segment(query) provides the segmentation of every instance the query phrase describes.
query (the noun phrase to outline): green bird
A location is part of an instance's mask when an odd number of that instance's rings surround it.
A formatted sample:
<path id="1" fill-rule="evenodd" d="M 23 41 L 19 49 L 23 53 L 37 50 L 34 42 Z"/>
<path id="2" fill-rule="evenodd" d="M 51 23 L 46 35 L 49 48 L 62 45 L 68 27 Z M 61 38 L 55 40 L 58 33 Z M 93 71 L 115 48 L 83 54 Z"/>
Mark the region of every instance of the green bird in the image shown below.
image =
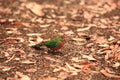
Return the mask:
<path id="1" fill-rule="evenodd" d="M 60 49 L 64 46 L 65 43 L 64 38 L 67 36 L 65 35 L 61 36 L 59 36 L 50 40 L 49 40 L 45 42 L 39 43 L 35 45 L 32 46 L 32 48 L 39 49 L 37 50 L 42 49 L 39 47 L 43 46 L 47 46 L 45 47 L 52 49 L 50 50 L 56 51 Z"/>

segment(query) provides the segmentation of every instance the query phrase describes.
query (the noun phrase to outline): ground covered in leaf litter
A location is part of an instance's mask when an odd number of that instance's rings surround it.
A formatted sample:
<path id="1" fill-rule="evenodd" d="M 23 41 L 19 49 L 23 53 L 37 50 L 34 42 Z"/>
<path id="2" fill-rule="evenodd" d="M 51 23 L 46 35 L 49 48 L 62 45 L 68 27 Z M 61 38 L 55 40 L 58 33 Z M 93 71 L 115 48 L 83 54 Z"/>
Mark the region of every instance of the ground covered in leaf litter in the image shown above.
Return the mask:
<path id="1" fill-rule="evenodd" d="M 120 1 L 118 0 L 79 0 L 40 0 L 7 0 L 5 1 L 0 1 L 0 80 L 120 80 L 120 7 Z M 51 52 L 45 47 L 41 50 L 36 50 L 30 47 L 30 46 L 49 39 L 62 34 L 67 34 L 66 43 L 62 49 L 55 53 Z"/>

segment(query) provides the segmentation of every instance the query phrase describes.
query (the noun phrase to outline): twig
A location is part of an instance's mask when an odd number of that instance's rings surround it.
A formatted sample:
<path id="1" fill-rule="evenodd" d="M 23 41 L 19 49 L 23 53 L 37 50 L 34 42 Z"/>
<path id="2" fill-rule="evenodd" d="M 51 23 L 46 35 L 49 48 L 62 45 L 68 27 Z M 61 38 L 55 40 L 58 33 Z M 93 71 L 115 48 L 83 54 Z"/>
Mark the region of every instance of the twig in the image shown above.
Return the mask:
<path id="1" fill-rule="evenodd" d="M 13 54 L 12 57 L 11 57 L 7 60 L 3 63 L 5 63 L 10 62 L 15 56 L 15 54 Z"/>

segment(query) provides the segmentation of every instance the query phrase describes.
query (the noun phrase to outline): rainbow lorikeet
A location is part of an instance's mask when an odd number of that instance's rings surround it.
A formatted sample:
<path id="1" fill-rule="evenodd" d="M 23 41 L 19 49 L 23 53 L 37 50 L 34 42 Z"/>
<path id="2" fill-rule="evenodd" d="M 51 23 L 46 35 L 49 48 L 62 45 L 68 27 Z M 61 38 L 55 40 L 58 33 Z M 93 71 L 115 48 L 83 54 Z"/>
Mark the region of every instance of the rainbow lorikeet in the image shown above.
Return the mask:
<path id="1" fill-rule="evenodd" d="M 31 46 L 33 47 L 31 48 L 40 49 L 41 46 L 47 46 L 45 47 L 52 49 L 50 50 L 56 51 L 60 49 L 64 46 L 65 42 L 64 40 L 65 36 L 64 34 L 63 36 L 59 36 L 50 40 L 49 40 L 45 42 L 39 43 L 35 45 Z"/>

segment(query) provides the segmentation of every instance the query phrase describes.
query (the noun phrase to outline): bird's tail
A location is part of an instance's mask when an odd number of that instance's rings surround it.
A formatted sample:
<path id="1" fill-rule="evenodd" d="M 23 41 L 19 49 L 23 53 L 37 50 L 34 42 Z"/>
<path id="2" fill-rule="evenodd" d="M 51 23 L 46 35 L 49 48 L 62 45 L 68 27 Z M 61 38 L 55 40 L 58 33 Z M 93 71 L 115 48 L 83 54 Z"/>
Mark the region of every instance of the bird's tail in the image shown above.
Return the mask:
<path id="1" fill-rule="evenodd" d="M 37 44 L 36 44 L 32 46 L 31 47 L 37 50 L 41 50 L 41 46 L 43 46 L 43 43 L 39 43 Z"/>

